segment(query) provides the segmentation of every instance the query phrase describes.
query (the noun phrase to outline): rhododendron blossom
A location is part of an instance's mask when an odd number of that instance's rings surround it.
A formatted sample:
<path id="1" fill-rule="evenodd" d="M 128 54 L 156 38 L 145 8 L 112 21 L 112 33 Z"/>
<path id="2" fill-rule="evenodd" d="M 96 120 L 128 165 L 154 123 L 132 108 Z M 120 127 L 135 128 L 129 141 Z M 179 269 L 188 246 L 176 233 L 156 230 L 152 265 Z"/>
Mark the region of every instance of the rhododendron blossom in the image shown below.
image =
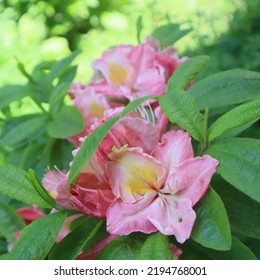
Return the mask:
<path id="1" fill-rule="evenodd" d="M 183 243 L 190 235 L 196 216 L 195 212 L 192 208 L 205 193 L 209 185 L 210 180 L 218 165 L 218 161 L 209 156 L 197 157 L 194 158 L 189 134 L 182 131 L 172 131 L 165 134 L 162 139 L 162 143 L 157 146 L 151 156 L 146 153 L 140 148 L 128 148 L 127 145 L 119 149 L 114 147 L 112 153 L 109 154 L 111 161 L 107 163 L 110 182 L 112 190 L 116 198 L 108 209 L 107 216 L 107 229 L 111 234 L 126 235 L 138 230 L 147 234 L 158 230 L 166 235 L 175 235 L 178 242 Z"/>

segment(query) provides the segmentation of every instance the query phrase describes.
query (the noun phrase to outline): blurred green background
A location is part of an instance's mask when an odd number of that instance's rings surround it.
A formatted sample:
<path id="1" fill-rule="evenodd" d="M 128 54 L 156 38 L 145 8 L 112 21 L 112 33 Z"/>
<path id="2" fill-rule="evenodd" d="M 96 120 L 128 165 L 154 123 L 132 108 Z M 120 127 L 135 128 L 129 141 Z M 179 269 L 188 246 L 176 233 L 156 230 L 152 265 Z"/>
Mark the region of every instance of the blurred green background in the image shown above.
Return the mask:
<path id="1" fill-rule="evenodd" d="M 181 56 L 186 55 L 207 54 L 211 56 L 211 61 L 205 73 L 209 74 L 222 70 L 238 67 L 260 71 L 260 0 L 220 0 L 216 1 L 206 0 L 162 0 L 158 1 L 146 0 L 51 0 L 47 1 L 31 0 L 0 0 L 0 87 L 4 84 L 24 83 L 25 79 L 17 68 L 17 59 L 24 64 L 29 73 L 34 65 L 43 60 L 58 59 L 79 48 L 83 50 L 75 62 L 78 66 L 77 80 L 87 83 L 91 75 L 91 61 L 99 57 L 104 50 L 114 45 L 121 44 L 136 44 L 136 20 L 141 14 L 144 27 L 141 36 L 142 40 L 156 27 L 169 21 L 182 24 L 183 28 L 192 28 L 192 32 L 187 35 L 178 42 L 176 46 Z"/>

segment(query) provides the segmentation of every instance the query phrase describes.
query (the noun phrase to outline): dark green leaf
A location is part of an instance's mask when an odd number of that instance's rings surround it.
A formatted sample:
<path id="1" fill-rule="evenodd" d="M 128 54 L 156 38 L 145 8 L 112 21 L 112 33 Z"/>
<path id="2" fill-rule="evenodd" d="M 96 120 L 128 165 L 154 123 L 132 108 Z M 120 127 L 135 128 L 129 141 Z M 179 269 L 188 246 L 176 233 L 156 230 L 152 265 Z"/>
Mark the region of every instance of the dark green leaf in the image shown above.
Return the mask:
<path id="1" fill-rule="evenodd" d="M 47 120 L 45 115 L 40 114 L 37 116 L 33 115 L 33 117 L 19 124 L 5 134 L 1 136 L 0 141 L 0 145 L 4 145 L 8 146 L 9 145 L 11 146 L 16 144 L 26 139 L 33 134 L 38 130 L 45 126 L 46 120 Z"/>
<path id="2" fill-rule="evenodd" d="M 173 256 L 170 250 L 168 237 L 163 235 L 159 232 L 158 232 L 148 236 L 148 237 L 141 248 L 139 253 L 136 258 L 142 260 L 172 260 Z"/>
<path id="3" fill-rule="evenodd" d="M 60 242 L 54 247 L 49 256 L 49 260 L 50 259 L 71 260 L 76 258 L 82 250 L 86 251 L 94 245 L 99 241 L 108 236 L 106 229 L 104 220 L 100 220 L 92 217 L 87 217 L 86 222 L 82 223 L 77 227 Z"/>
<path id="4" fill-rule="evenodd" d="M 209 133 L 208 140 L 211 141 L 220 136 L 224 134 L 229 132 L 235 128 L 239 128 L 243 127 L 246 128 L 248 127 L 244 125 L 250 124 L 250 125 L 255 122 L 260 118 L 260 98 L 259 100 L 255 100 L 239 106 L 231 110 L 222 116 L 215 122 L 213 123 L 209 129 Z"/>
<path id="5" fill-rule="evenodd" d="M 214 190 L 210 188 L 206 194 L 196 207 L 196 211 L 197 217 L 192 231 L 191 238 L 202 245 L 206 247 L 211 248 L 217 250 L 229 250 L 231 245 L 231 234 L 230 227 L 227 214 L 225 208 L 221 199 L 218 195 Z"/>
<path id="6" fill-rule="evenodd" d="M 15 241 L 15 233 L 19 232 L 21 230 L 25 227 L 25 224 L 21 217 L 18 215 L 12 207 L 0 203 L 0 234 L 4 236 L 9 242 L 14 243 Z"/>
<path id="7" fill-rule="evenodd" d="M 108 244 L 106 246 L 101 253 L 98 258 L 98 259 L 103 260 L 135 260 L 140 252 L 140 248 L 142 247 L 147 236 L 146 236 L 142 234 L 133 233 L 128 236 L 121 236 L 117 237 Z"/>
<path id="8" fill-rule="evenodd" d="M 220 195 L 222 199 L 226 209 L 232 229 L 245 235 L 248 236 L 260 239 L 260 204 L 253 200 L 248 197 L 248 196 L 237 190 L 226 182 L 218 175 L 213 177 L 214 188 Z"/>
<path id="9" fill-rule="evenodd" d="M 189 132 L 196 141 L 203 142 L 203 122 L 202 117 L 193 99 L 187 92 L 180 90 L 175 90 L 160 98 L 160 105 L 162 109 L 171 122 L 177 124 L 181 127 Z"/>
<path id="10" fill-rule="evenodd" d="M 98 147 L 101 142 L 109 131 L 113 126 L 120 118 L 125 116 L 129 113 L 135 109 L 144 102 L 150 99 L 159 99 L 159 96 L 147 96 L 142 98 L 135 100 L 129 103 L 125 108 L 121 114 L 110 119 L 102 125 L 96 128 L 94 132 L 93 132 L 86 138 L 78 152 L 74 158 L 72 166 L 69 174 L 68 185 L 68 189 L 71 183 L 75 181 L 81 169 L 87 164 L 94 154 Z"/>
<path id="11" fill-rule="evenodd" d="M 249 248 L 240 241 L 234 237 L 232 237 L 232 242 L 231 249 L 228 251 L 217 251 L 205 248 L 206 247 L 199 246 L 193 242 L 194 246 L 195 246 L 199 248 L 203 253 L 207 255 L 211 258 L 215 260 L 256 260 L 255 256 Z"/>
<path id="12" fill-rule="evenodd" d="M 84 129 L 84 121 L 80 112 L 76 107 L 72 106 L 65 106 L 60 109 L 60 110 L 55 117 L 51 123 L 49 123 L 48 128 L 47 130 L 49 135 L 54 138 L 66 138 L 70 136 L 74 135 L 80 132 Z"/>
<path id="13" fill-rule="evenodd" d="M 187 90 L 194 98 L 200 110 L 207 108 L 215 108 L 233 104 L 236 104 L 247 101 L 260 98 L 260 73 L 255 72 L 246 70 L 235 69 L 222 72 L 212 75 L 196 83 Z"/>
<path id="14" fill-rule="evenodd" d="M 0 89 L 0 110 L 7 106 L 14 101 L 19 100 L 31 94 L 31 90 L 33 90 L 29 87 L 20 85 L 8 85 L 1 88 Z"/>
<path id="15" fill-rule="evenodd" d="M 200 55 L 202 56 L 196 56 L 189 59 L 183 63 L 179 65 L 170 78 L 167 84 L 167 91 L 171 92 L 172 90 L 179 89 L 185 89 L 189 82 L 193 80 L 199 72 L 201 72 L 207 65 L 209 61 L 209 57 L 204 55 Z"/>
<path id="16" fill-rule="evenodd" d="M 64 213 L 56 213 L 54 214 L 47 215 L 36 220 L 28 226 L 23 230 L 21 235 L 18 240 L 15 244 L 9 255 L 10 259 L 19 260 L 41 260 L 45 259 L 50 250 L 54 244 L 57 236 L 65 220 L 66 214 Z"/>
<path id="17" fill-rule="evenodd" d="M 210 155 L 219 160 L 220 162 L 217 172 L 228 182 L 232 185 L 252 198 L 260 203 L 260 184 L 259 186 L 260 178 L 260 140 L 253 139 L 239 138 L 233 138 L 226 140 L 211 145 L 205 153 Z"/>
<path id="18" fill-rule="evenodd" d="M 180 25 L 178 24 L 173 24 L 171 23 L 157 28 L 152 32 L 152 36 L 160 42 L 160 45 L 162 49 L 172 45 L 178 40 L 187 34 L 192 30 L 190 29 L 180 29 Z"/>
<path id="19" fill-rule="evenodd" d="M 31 204 L 35 204 L 42 207 L 47 208 L 52 208 L 52 206 L 47 203 L 39 194 L 29 180 L 27 179 L 26 172 L 14 166 L 10 165 L 0 165 L 0 192 L 9 196 L 12 198 Z"/>

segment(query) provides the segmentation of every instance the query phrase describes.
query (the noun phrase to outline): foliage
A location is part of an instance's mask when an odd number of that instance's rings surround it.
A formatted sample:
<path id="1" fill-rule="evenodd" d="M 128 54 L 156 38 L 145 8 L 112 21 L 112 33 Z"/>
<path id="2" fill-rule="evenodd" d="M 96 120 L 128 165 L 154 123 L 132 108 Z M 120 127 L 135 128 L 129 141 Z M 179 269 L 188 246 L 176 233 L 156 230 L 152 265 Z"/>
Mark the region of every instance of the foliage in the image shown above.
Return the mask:
<path id="1" fill-rule="evenodd" d="M 75 154 L 67 180 L 61 183 L 63 188 L 62 199 L 66 200 L 87 164 L 92 163 L 93 157 L 104 137 L 124 118 L 133 112 L 137 113 L 146 106 L 146 116 L 153 112 L 149 101 L 158 102 L 173 126 L 178 126 L 190 133 L 197 156 L 210 155 L 219 161 L 219 166 L 207 192 L 194 208 L 197 216 L 191 235 L 191 239 L 182 244 L 176 241 L 174 235 L 166 236 L 159 232 L 151 234 L 135 233 L 124 236 L 109 236 L 104 219 L 93 217 L 78 209 L 59 203 L 59 195 L 45 189 L 39 181 L 48 165 L 52 170 L 56 164 L 60 170 L 69 170 L 69 163 L 73 158 L 69 156 L 74 146 L 67 140 L 84 131 L 84 120 L 80 111 L 73 105 L 67 95 L 71 84 L 75 77 L 77 67 L 70 64 L 79 52 L 75 51 L 68 56 L 58 61 L 44 62 L 35 66 L 30 74 L 22 63 L 18 63 L 18 67 L 28 81 L 25 85 L 10 85 L 0 88 L 1 120 L 0 150 L 4 159 L 0 169 L 0 212 L 1 219 L 0 238 L 0 259 L 70 259 L 95 257 L 101 259 L 171 259 L 180 257 L 175 248 L 175 254 L 171 248 L 178 246 L 183 252 L 181 259 L 256 259 L 259 255 L 259 250 L 254 248 L 254 243 L 259 245 L 260 233 L 259 227 L 260 179 L 260 166 L 259 162 L 260 141 L 251 130 L 260 117 L 259 106 L 259 88 L 260 78 L 259 73 L 240 69 L 227 71 L 208 76 L 198 82 L 193 81 L 209 61 L 207 56 L 198 56 L 190 59 L 179 66 L 168 81 L 165 94 L 145 96 L 132 101 L 117 115 L 105 121 L 84 138 L 80 148 Z M 26 226 L 13 209 L 21 201 L 27 206 L 33 204 L 43 210 L 45 215 Z M 154 36 L 163 41 L 164 47 L 170 46 L 179 38 L 185 34 L 186 30 L 179 29 L 179 25 L 174 25 L 175 31 L 172 36 L 165 38 L 173 24 L 154 30 Z M 16 116 L 12 115 L 11 105 L 25 97 L 38 108 L 38 112 Z M 14 246 L 9 254 L 6 249 L 8 241 Z M 21 235 L 16 242 L 14 236 L 22 229 Z M 54 177 L 59 178 L 59 171 L 53 171 Z M 66 237 L 59 235 L 62 231 L 67 231 Z M 139 38 L 142 25 L 139 20 Z M 53 207 L 58 213 L 49 213 Z M 121 156 L 118 148 L 114 153 Z M 5 199 L 6 194 L 10 199 Z"/>

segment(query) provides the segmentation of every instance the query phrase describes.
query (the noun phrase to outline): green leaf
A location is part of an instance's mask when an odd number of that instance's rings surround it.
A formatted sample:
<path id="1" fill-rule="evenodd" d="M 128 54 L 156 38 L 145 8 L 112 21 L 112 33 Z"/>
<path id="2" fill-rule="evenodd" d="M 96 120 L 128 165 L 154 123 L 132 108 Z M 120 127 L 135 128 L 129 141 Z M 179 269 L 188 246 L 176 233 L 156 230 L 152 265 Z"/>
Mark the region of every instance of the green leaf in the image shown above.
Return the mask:
<path id="1" fill-rule="evenodd" d="M 32 89 L 31 88 L 27 86 L 17 85 L 6 85 L 8 86 L 1 87 L 0 90 L 0 110 L 4 108 L 14 101 L 19 100 L 31 94 Z"/>
<path id="2" fill-rule="evenodd" d="M 215 108 L 233 104 L 236 104 L 247 101 L 260 98 L 260 73 L 255 72 L 246 70 L 236 69 L 222 72 L 212 75 L 196 83 L 187 90 L 194 98 L 200 110 L 207 108 Z"/>
<path id="3" fill-rule="evenodd" d="M 260 184 L 259 186 L 260 178 L 260 140 L 243 138 L 232 138 L 211 145 L 205 153 L 210 155 L 219 160 L 220 162 L 217 172 L 228 182 L 235 187 L 255 200 L 260 202 Z"/>
<path id="4" fill-rule="evenodd" d="M 15 145 L 16 144 L 26 139 L 30 136 L 34 134 L 37 130 L 42 129 L 45 125 L 47 119 L 45 115 L 39 114 L 36 116 L 34 115 L 29 119 L 19 124 L 5 134 L 1 136 L 0 141 L 0 145 L 9 146 Z"/>
<path id="5" fill-rule="evenodd" d="M 215 139 L 224 134 L 229 132 L 235 128 L 245 127 L 248 123 L 251 124 L 257 121 L 260 117 L 260 99 L 256 100 L 240 105 L 223 115 L 213 123 L 209 129 L 209 133 L 208 140 L 211 141 Z"/>
<path id="6" fill-rule="evenodd" d="M 163 235 L 159 232 L 158 232 L 148 236 L 148 237 L 141 248 L 139 254 L 137 255 L 137 259 L 144 260 L 172 260 L 173 256 L 170 250 L 168 237 Z"/>
<path id="7" fill-rule="evenodd" d="M 12 207 L 0 203 L 0 234 L 4 236 L 9 242 L 14 243 L 15 241 L 15 233 L 19 232 L 21 230 L 25 227 L 25 224 L 21 217 L 18 215 Z"/>
<path id="8" fill-rule="evenodd" d="M 55 78 L 59 78 L 60 77 L 65 73 L 67 68 L 75 58 L 80 52 L 81 51 L 77 50 L 73 52 L 68 56 L 56 62 L 51 68 L 50 72 L 47 74 L 46 79 L 46 84 L 47 84 L 51 85 L 53 82 Z"/>
<path id="9" fill-rule="evenodd" d="M 260 204 L 255 201 L 233 187 L 226 182 L 219 176 L 214 175 L 213 179 L 214 189 L 218 192 L 221 197 L 226 209 L 232 229 L 245 235 L 251 237 L 260 239 Z"/>
<path id="10" fill-rule="evenodd" d="M 20 201 L 25 202 L 29 204 L 35 204 L 41 207 L 48 208 L 52 208 L 52 205 L 50 205 L 42 198 L 34 187 L 28 179 L 26 172 L 14 166 L 10 165 L 0 165 L 0 192 Z"/>
<path id="11" fill-rule="evenodd" d="M 177 124 L 181 127 L 189 132 L 196 141 L 202 142 L 204 137 L 204 133 L 203 122 L 202 117 L 192 97 L 187 92 L 180 90 L 177 90 L 170 92 L 164 96 L 160 97 L 160 105 L 162 109 L 171 122 Z"/>
<path id="12" fill-rule="evenodd" d="M 68 185 L 68 189 L 71 183 L 75 182 L 79 172 L 89 161 L 92 157 L 97 149 L 99 145 L 106 135 L 116 122 L 121 118 L 125 116 L 135 109 L 144 102 L 150 99 L 158 99 L 161 97 L 155 96 L 146 96 L 139 99 L 133 101 L 128 104 L 120 115 L 112 118 L 107 121 L 102 125 L 96 128 L 94 132 L 93 132 L 85 139 L 78 152 L 74 158 L 72 166 L 69 174 Z"/>
<path id="13" fill-rule="evenodd" d="M 180 64 L 176 69 L 173 74 L 170 78 L 167 84 L 167 91 L 171 92 L 172 90 L 179 89 L 185 89 L 189 82 L 193 80 L 199 72 L 201 72 L 207 65 L 209 61 L 209 57 L 204 55 L 200 55 L 202 56 L 196 56 L 189 59 L 183 63 Z"/>
<path id="14" fill-rule="evenodd" d="M 72 106 L 63 106 L 57 114 L 54 119 L 51 123 L 49 123 L 47 130 L 49 135 L 54 138 L 66 138 L 70 136 L 74 135 L 80 132 L 84 129 L 84 121 L 82 116 L 80 112 L 76 107 Z"/>
<path id="15" fill-rule="evenodd" d="M 49 101 L 51 110 L 57 103 L 58 103 L 64 99 L 68 92 L 69 88 L 71 84 L 71 81 L 65 81 L 67 82 L 60 83 L 52 92 Z"/>
<path id="16" fill-rule="evenodd" d="M 98 259 L 103 260 L 136 260 L 140 252 L 140 248 L 142 247 L 147 236 L 138 233 L 134 233 L 127 236 L 121 236 L 117 237 L 109 243 L 106 246 L 103 250 L 98 257 Z"/>
<path id="17" fill-rule="evenodd" d="M 192 30 L 190 29 L 180 29 L 180 25 L 179 24 L 175 24 L 171 23 L 157 28 L 152 32 L 152 36 L 160 42 L 160 45 L 162 49 L 172 45 L 178 40 L 187 34 Z"/>
<path id="18" fill-rule="evenodd" d="M 255 256 L 249 248 L 240 241 L 234 237 L 232 237 L 232 242 L 231 249 L 228 251 L 217 251 L 205 248 L 197 245 L 198 244 L 193 243 L 194 246 L 199 248 L 203 253 L 207 255 L 211 258 L 215 260 L 256 260 Z"/>
<path id="19" fill-rule="evenodd" d="M 229 250 L 231 245 L 231 234 L 230 227 L 227 214 L 223 203 L 217 193 L 211 188 L 210 188 L 202 199 L 198 204 L 195 209 L 197 215 L 195 223 L 192 231 L 191 238 L 195 241 L 199 243 L 203 246 L 217 250 Z"/>
<path id="20" fill-rule="evenodd" d="M 45 259 L 55 242 L 57 236 L 65 220 L 66 214 L 64 213 L 56 213 L 54 214 L 46 215 L 36 220 L 28 226 L 23 230 L 21 235 L 16 243 L 10 253 L 10 259 L 19 260 L 41 260 Z"/>
<path id="21" fill-rule="evenodd" d="M 104 220 L 100 220 L 92 217 L 87 217 L 84 223 L 82 223 L 77 227 L 60 242 L 54 247 L 49 256 L 49 260 L 50 259 L 71 260 L 76 258 L 82 251 L 86 251 L 89 249 L 99 241 L 100 241 L 109 235 L 106 231 L 106 228 Z"/>
<path id="22" fill-rule="evenodd" d="M 43 186 L 39 180 L 36 176 L 35 172 L 31 169 L 29 169 L 29 170 L 27 173 L 27 178 L 31 183 L 34 187 L 35 189 L 42 198 L 44 200 L 53 208 L 62 210 L 63 208 L 57 205 L 55 201 L 49 193 Z"/>
<path id="23" fill-rule="evenodd" d="M 143 28 L 143 25 L 142 16 L 140 15 L 137 20 L 136 24 L 137 36 L 137 40 L 139 44 L 141 43 L 141 39 L 140 38 L 141 32 Z"/>

